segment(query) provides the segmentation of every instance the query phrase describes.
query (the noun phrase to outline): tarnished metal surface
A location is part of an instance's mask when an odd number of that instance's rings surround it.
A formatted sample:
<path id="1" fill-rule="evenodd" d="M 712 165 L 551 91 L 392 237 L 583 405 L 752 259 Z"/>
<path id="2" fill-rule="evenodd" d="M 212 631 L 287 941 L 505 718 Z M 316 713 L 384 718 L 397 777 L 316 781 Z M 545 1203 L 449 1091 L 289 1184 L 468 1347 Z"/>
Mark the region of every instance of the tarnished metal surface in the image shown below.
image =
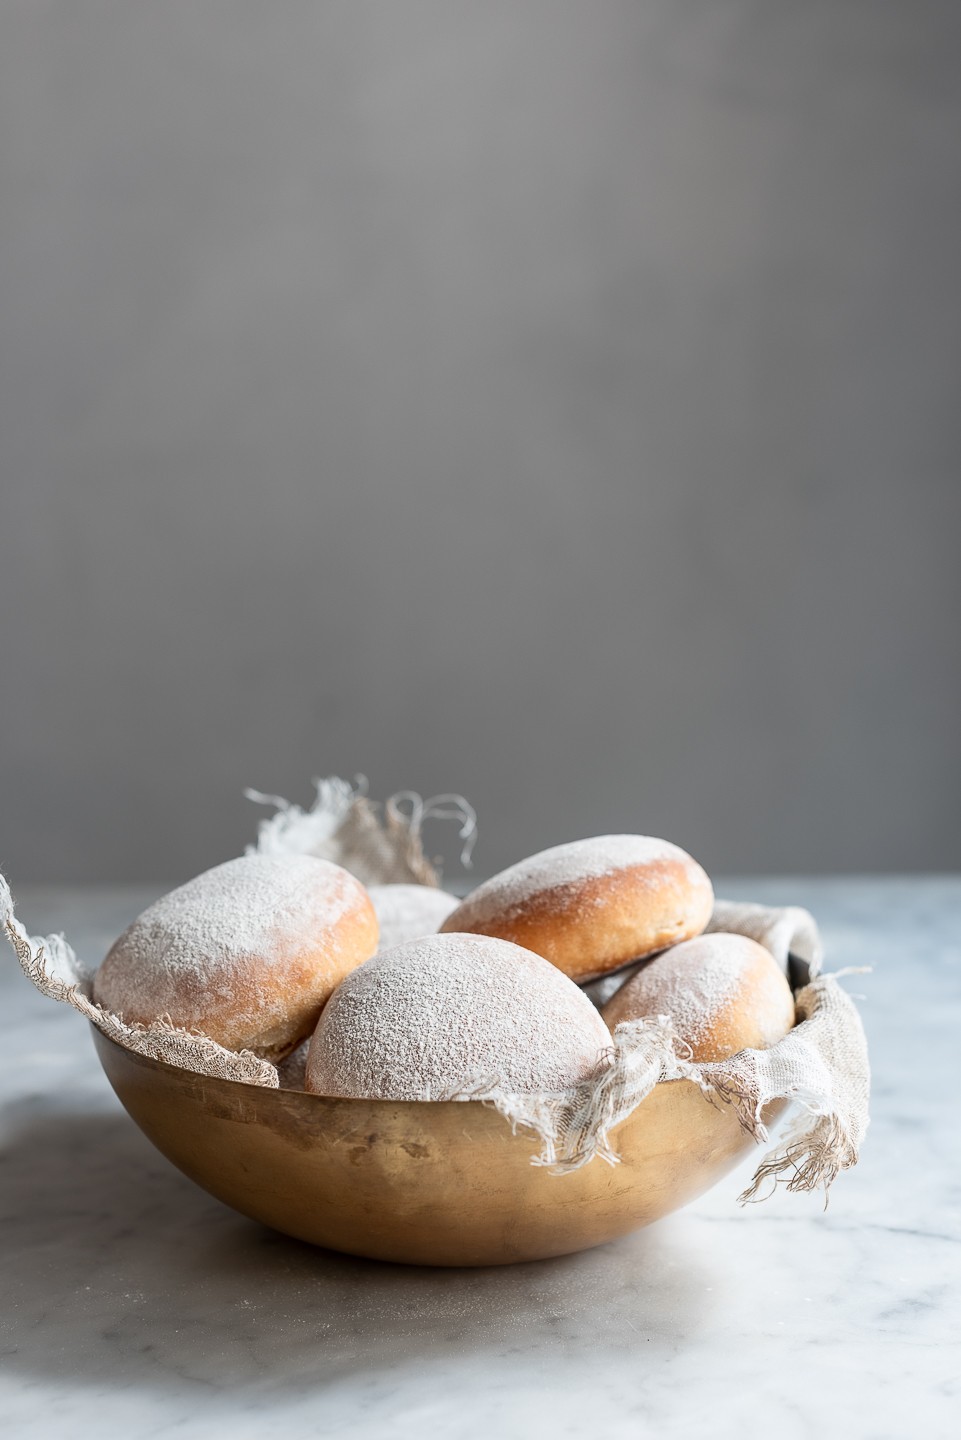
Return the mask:
<path id="1" fill-rule="evenodd" d="M 130 1053 L 94 1030 L 96 1048 L 110 1083 L 130 1115 L 161 1152 L 199 1185 L 238 1211 L 297 1238 L 343 1252 L 391 1261 L 449 1266 L 501 1264 L 560 1255 L 594 1246 L 655 1221 L 709 1188 L 754 1146 L 729 1108 L 710 1103 L 691 1081 L 661 1083 L 616 1132 L 617 1167 L 597 1160 L 563 1177 L 530 1163 L 538 1142 L 527 1134 L 513 1135 L 501 1116 L 477 1102 L 400 1102 L 335 1099 L 208 1078 Z"/>

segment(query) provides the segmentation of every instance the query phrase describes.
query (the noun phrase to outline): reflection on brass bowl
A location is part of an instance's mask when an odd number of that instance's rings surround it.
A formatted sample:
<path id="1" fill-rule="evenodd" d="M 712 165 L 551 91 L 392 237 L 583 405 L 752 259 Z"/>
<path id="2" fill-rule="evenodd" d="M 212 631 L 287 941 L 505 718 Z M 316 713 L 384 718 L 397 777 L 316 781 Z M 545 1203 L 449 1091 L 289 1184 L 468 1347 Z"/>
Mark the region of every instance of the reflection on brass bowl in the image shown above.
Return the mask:
<path id="1" fill-rule="evenodd" d="M 478 1266 L 547 1258 L 592 1247 L 651 1223 L 707 1190 L 755 1146 L 728 1107 L 712 1105 L 691 1081 L 662 1082 L 614 1132 L 621 1163 L 615 1167 L 597 1159 L 574 1173 L 559 1176 L 530 1163 L 539 1143 L 528 1134 L 513 1135 L 503 1117 L 478 1102 L 402 1102 L 331 1098 L 205 1077 L 128 1051 L 94 1029 L 95 1046 L 111 1085 L 129 1114 L 159 1150 L 190 1178 L 233 1209 L 303 1241 L 370 1258 L 423 1265 Z"/>

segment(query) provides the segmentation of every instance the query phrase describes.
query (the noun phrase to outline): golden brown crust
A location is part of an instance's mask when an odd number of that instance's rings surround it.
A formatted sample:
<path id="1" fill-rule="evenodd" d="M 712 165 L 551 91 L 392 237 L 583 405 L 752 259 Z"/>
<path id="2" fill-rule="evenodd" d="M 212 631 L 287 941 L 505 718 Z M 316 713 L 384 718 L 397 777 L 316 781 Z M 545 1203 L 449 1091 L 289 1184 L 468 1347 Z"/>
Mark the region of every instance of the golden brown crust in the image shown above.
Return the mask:
<path id="1" fill-rule="evenodd" d="M 371 900 L 361 883 L 341 868 L 312 857 L 248 856 L 215 868 L 159 901 L 135 921 L 114 945 L 94 977 L 94 1000 L 130 1023 L 147 1023 L 163 1017 L 178 1027 L 201 1033 L 232 1050 L 248 1049 L 276 1063 L 312 1033 L 326 1000 L 345 976 L 376 953 L 379 928 Z"/>
<path id="2" fill-rule="evenodd" d="M 664 843 L 650 858 L 604 871 L 534 887 L 517 883 L 526 861 L 481 886 L 447 918 L 440 930 L 483 934 L 511 941 L 545 957 L 575 981 L 584 983 L 669 946 L 702 933 L 713 909 L 713 890 L 707 874 L 684 851 Z M 574 847 L 557 847 L 558 854 Z"/>
<path id="3" fill-rule="evenodd" d="M 623 1022 L 659 1014 L 669 1015 L 680 1039 L 690 1046 L 693 1060 L 704 1063 L 726 1059 L 746 1048 L 767 1049 L 788 1033 L 795 1021 L 795 1003 L 788 982 L 771 954 L 753 940 L 741 935 L 715 933 L 695 938 L 655 956 L 610 999 L 600 1013 L 612 1031 Z"/>
<path id="4" fill-rule="evenodd" d="M 222 1030 L 222 1035 L 208 1029 L 205 1033 L 230 1049 L 250 1049 L 263 1058 L 277 1064 L 313 1033 L 324 1005 L 345 977 L 376 953 L 379 931 L 372 905 L 365 895 L 351 912 L 340 917 L 322 941 L 318 935 L 313 944 L 291 949 L 278 948 L 276 957 L 283 982 L 270 984 L 256 958 L 244 976 L 236 975 L 237 1004 L 232 1015 L 214 1018 L 214 1030 Z M 256 1014 L 256 1025 L 248 1026 L 246 1016 Z"/>

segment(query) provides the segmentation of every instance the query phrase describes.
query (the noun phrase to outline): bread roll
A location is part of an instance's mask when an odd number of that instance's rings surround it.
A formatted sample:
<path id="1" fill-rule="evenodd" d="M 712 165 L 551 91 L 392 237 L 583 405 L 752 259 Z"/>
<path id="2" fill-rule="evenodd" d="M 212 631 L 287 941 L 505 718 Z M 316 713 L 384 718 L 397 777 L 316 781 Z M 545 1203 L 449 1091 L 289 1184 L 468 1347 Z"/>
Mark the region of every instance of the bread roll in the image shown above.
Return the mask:
<path id="1" fill-rule="evenodd" d="M 417 884 L 395 883 L 369 886 L 368 891 L 378 919 L 380 934 L 378 950 L 383 951 L 405 942 L 435 933 L 447 917 L 458 905 L 458 899 L 440 888 Z"/>
<path id="2" fill-rule="evenodd" d="M 305 1089 L 324 1095 L 402 1100 L 442 1100 L 464 1090 L 496 1084 L 516 1093 L 559 1092 L 591 1075 L 612 1042 L 603 1020 L 579 988 L 542 958 L 504 941 L 471 935 L 447 934 L 424 938 L 382 953 L 344 979 L 323 1011 L 308 1052 Z"/>
<path id="3" fill-rule="evenodd" d="M 362 884 L 340 866 L 311 856 L 254 854 L 231 860 L 194 878 L 147 909 L 114 944 L 94 978 L 94 1000 L 129 1023 L 147 1023 L 163 1017 L 179 1028 L 200 1032 L 232 1050 L 248 1049 L 276 1063 L 312 1032 L 324 1004 L 338 982 L 375 952 L 379 930 L 373 907 Z"/>
<path id="4" fill-rule="evenodd" d="M 689 940 L 654 957 L 609 1000 L 600 1013 L 612 1031 L 621 1023 L 644 1016 L 667 1015 L 673 1022 L 678 1036 L 690 1046 L 694 1061 L 707 1062 L 725 1059 L 745 1048 L 765 1049 L 777 1042 L 794 1026 L 795 1000 L 787 981 L 770 952 L 751 939 L 737 934 L 714 933 Z"/>
<path id="5" fill-rule="evenodd" d="M 576 981 L 585 982 L 667 946 L 701 933 L 710 918 L 713 904 L 712 884 L 701 866 L 675 844 L 652 837 L 617 835 L 596 837 L 554 847 L 515 864 L 475 889 L 443 923 L 441 930 L 477 933 L 508 940 L 538 953 Z"/>

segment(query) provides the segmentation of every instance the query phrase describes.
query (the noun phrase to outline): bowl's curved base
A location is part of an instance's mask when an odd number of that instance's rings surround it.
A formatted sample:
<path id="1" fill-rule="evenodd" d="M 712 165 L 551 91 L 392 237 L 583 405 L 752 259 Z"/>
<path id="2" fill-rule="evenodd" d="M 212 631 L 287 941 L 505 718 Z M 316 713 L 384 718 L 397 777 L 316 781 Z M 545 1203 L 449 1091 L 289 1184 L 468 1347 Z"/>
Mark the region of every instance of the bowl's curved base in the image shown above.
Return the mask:
<path id="1" fill-rule="evenodd" d="M 530 1163 L 538 1142 L 529 1135 L 513 1135 L 503 1118 L 480 1102 L 420 1103 L 332 1099 L 204 1077 L 130 1052 L 93 1029 L 96 1049 L 109 1081 L 127 1111 L 157 1148 L 190 1178 L 235 1210 L 303 1241 L 367 1258 L 433 1266 L 484 1266 L 547 1258 L 590 1248 L 650 1223 L 704 1192 L 754 1147 L 730 1107 L 710 1103 L 691 1081 L 661 1083 L 615 1133 L 621 1163 L 613 1167 L 597 1159 L 572 1174 L 558 1176 Z"/>

